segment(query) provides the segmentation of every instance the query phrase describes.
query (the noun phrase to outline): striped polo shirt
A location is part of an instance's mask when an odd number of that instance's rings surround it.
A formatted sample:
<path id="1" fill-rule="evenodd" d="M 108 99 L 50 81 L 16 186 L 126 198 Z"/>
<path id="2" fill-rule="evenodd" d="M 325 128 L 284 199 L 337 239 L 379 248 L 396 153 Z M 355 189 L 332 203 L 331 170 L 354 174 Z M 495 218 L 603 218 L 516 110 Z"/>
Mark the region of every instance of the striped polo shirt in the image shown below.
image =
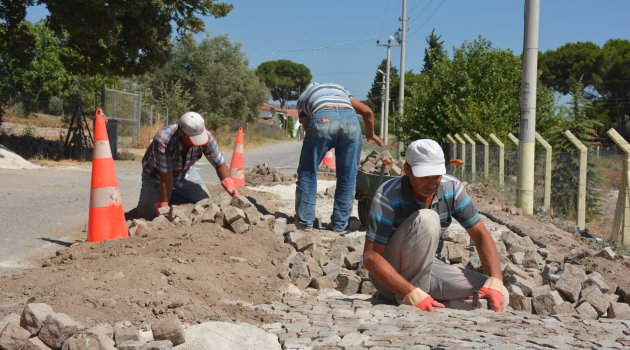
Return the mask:
<path id="1" fill-rule="evenodd" d="M 312 83 L 300 96 L 297 103 L 297 107 L 299 112 L 299 119 L 310 117 L 318 110 L 325 107 L 333 107 L 354 109 L 350 101 L 352 94 L 341 85 L 332 83 Z"/>
<path id="2" fill-rule="evenodd" d="M 366 237 L 367 240 L 386 245 L 394 231 L 415 211 L 426 208 L 426 205 L 413 197 L 408 177 L 402 176 L 388 181 L 381 185 L 374 196 L 368 221 Z M 450 175 L 443 175 L 439 186 L 432 201 L 431 208 L 439 214 L 442 234 L 450 225 L 453 217 L 466 229 L 471 227 L 480 221 L 480 217 L 462 183 L 456 178 Z"/>

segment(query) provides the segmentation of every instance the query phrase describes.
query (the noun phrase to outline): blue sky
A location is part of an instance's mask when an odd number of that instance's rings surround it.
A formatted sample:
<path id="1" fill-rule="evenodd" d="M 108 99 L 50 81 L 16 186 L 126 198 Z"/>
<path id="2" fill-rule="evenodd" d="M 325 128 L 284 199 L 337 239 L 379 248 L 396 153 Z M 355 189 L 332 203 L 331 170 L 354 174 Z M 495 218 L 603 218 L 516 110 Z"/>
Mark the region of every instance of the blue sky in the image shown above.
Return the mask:
<path id="1" fill-rule="evenodd" d="M 212 35 L 227 34 L 232 41 L 239 42 L 251 68 L 255 68 L 264 61 L 286 59 L 309 66 L 316 82 L 336 82 L 344 85 L 359 99 L 365 98 L 373 80 L 377 66 L 386 55 L 386 48 L 376 46 L 376 40 L 386 41 L 388 36 L 395 33 L 401 26 L 402 0 L 320 0 L 316 1 L 276 0 L 266 1 L 244 0 L 222 0 L 234 4 L 234 9 L 226 18 L 206 18 L 206 31 Z M 480 35 L 490 40 L 495 48 L 508 49 L 519 55 L 522 51 L 524 23 L 524 0 L 407 0 L 408 31 L 406 53 L 406 69 L 418 72 L 422 65 L 427 36 L 434 27 L 449 53 L 464 42 L 473 40 Z M 588 40 L 602 46 L 610 38 L 630 39 L 630 0 L 540 0 L 540 18 L 539 49 L 543 51 L 557 48 L 566 43 Z M 394 46 L 391 57 L 393 66 L 398 67 L 400 62 L 400 49 Z M 29 13 L 30 21 L 41 17 L 42 10 Z"/>

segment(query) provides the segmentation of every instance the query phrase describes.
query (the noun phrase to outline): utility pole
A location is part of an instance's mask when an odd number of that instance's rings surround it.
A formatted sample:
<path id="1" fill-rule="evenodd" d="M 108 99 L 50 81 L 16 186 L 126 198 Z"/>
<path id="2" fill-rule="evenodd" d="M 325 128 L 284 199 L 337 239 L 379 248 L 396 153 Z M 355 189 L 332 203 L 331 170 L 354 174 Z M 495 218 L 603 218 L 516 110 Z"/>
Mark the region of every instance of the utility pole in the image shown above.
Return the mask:
<path id="1" fill-rule="evenodd" d="M 385 114 L 385 108 L 384 110 L 385 102 L 385 82 L 386 78 L 385 74 L 382 70 L 378 69 L 378 71 L 382 76 L 381 90 L 381 94 L 380 123 L 380 131 L 379 136 L 383 137 L 384 126 Z"/>
<path id="2" fill-rule="evenodd" d="M 387 44 L 381 44 L 377 39 L 377 46 L 382 46 L 387 47 L 386 66 L 385 92 L 385 108 L 384 113 L 382 119 L 384 119 L 384 126 L 382 131 L 381 136 L 387 149 L 388 142 L 389 128 L 388 124 L 389 108 L 389 101 L 390 91 L 389 93 L 390 81 L 391 51 L 391 47 L 400 45 L 396 44 L 392 44 L 392 40 L 391 38 L 387 40 Z"/>
<path id="3" fill-rule="evenodd" d="M 401 31 L 400 39 L 399 43 L 401 48 L 400 55 L 400 77 L 399 96 L 398 109 L 400 114 L 399 119 L 404 112 L 404 106 L 405 72 L 405 57 L 406 35 L 406 0 L 403 0 L 402 4 Z M 400 160 L 400 154 L 402 145 L 399 139 L 397 145 L 397 159 Z"/>
<path id="4" fill-rule="evenodd" d="M 521 112 L 519 139 L 517 190 L 517 206 L 523 209 L 526 214 L 533 215 L 534 179 L 535 155 L 536 109 L 537 66 L 539 20 L 539 14 L 540 0 L 525 0 L 525 13 L 524 40 L 521 85 L 521 98 L 520 102 Z"/>

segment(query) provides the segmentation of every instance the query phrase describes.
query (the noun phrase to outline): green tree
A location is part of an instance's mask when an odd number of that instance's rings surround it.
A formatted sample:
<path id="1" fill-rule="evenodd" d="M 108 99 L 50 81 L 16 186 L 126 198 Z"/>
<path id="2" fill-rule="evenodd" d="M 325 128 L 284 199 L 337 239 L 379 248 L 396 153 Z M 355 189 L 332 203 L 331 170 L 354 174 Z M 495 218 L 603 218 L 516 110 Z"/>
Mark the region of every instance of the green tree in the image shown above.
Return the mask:
<path id="1" fill-rule="evenodd" d="M 486 131 L 490 126 L 495 133 L 512 131 L 515 125 L 518 125 L 519 107 L 518 103 L 520 71 L 520 61 L 511 52 L 493 49 L 489 41 L 481 37 L 472 42 L 465 42 L 459 48 L 455 48 L 452 60 L 437 61 L 427 75 L 423 74 L 418 83 L 410 86 L 411 98 L 405 103 L 405 112 L 402 122 L 403 139 L 409 140 L 424 137 L 432 138 L 443 141 L 447 133 L 456 133 L 465 129 L 468 133 Z"/>
<path id="2" fill-rule="evenodd" d="M 49 10 L 49 26 L 59 37 L 68 36 L 64 44 L 86 59 L 76 61 L 73 56 L 66 57 L 66 63 L 74 71 L 84 73 L 98 73 L 115 72 L 122 75 L 140 74 L 159 66 L 168 60 L 171 47 L 171 35 L 175 32 L 180 36 L 189 33 L 197 33 L 204 30 L 203 16 L 224 17 L 231 11 L 233 5 L 211 0 L 196 0 L 130 1 L 114 2 L 103 0 L 88 1 L 56 0 L 40 0 Z"/>
<path id="3" fill-rule="evenodd" d="M 5 98 L 10 95 L 12 100 L 22 105 L 22 114 L 27 115 L 34 111 L 48 109 L 48 103 L 53 97 L 57 104 L 64 104 L 68 106 L 73 103 L 77 91 L 81 91 L 84 101 L 90 103 L 84 106 L 94 107 L 95 96 L 99 96 L 103 84 L 114 85 L 118 82 L 116 78 L 97 75 L 89 76 L 73 74 L 67 70 L 61 59 L 63 55 L 71 54 L 70 49 L 60 44 L 60 40 L 54 34 L 45 24 L 45 20 L 34 24 L 23 21 L 22 25 L 32 39 L 32 43 L 28 50 L 30 52 L 28 61 L 16 65 L 14 60 L 0 60 L 0 70 L 9 69 L 13 73 L 0 76 L 1 95 Z"/>
<path id="4" fill-rule="evenodd" d="M 367 99 L 365 102 L 375 113 L 380 118 L 381 92 L 382 84 L 384 80 L 383 77 L 385 75 L 380 72 L 386 73 L 387 64 L 387 60 L 383 59 L 376 71 L 374 79 L 371 88 L 368 92 Z M 390 65 L 390 80 L 399 80 L 398 73 L 396 68 Z M 390 101 L 392 101 L 391 97 L 392 89 L 392 85 L 390 82 Z"/>
<path id="5" fill-rule="evenodd" d="M 579 42 L 566 44 L 556 50 L 550 50 L 539 54 L 539 60 L 538 64 L 539 68 L 542 72 L 540 79 L 546 85 L 563 94 L 568 94 L 575 83 L 579 81 L 592 81 L 593 70 L 599 54 L 599 47 L 591 42 Z"/>
<path id="6" fill-rule="evenodd" d="M 626 115 L 630 114 L 630 41 L 619 39 L 611 39 L 601 48 L 590 42 L 581 42 L 567 44 L 557 49 L 545 52 L 540 55 L 539 64 L 543 73 L 541 79 L 546 85 L 563 94 L 569 94 L 575 83 L 583 81 L 583 94 L 593 105 L 592 117 L 603 122 L 602 129 L 606 129 L 613 125 L 623 135 L 629 135 L 626 124 Z"/>
<path id="7" fill-rule="evenodd" d="M 404 114 L 398 136 L 407 141 L 419 138 L 432 138 L 445 143 L 447 133 L 459 133 L 464 131 L 470 134 L 478 133 L 486 135 L 492 132 L 498 135 L 504 135 L 518 130 L 520 115 L 520 106 L 519 102 L 521 74 L 521 59 L 509 50 L 493 49 L 491 42 L 480 37 L 471 42 L 466 42 L 454 50 L 452 60 L 437 61 L 430 71 L 419 75 L 416 82 L 409 86 L 410 96 L 406 101 Z M 544 119 L 548 119 L 553 110 L 554 100 L 549 89 L 540 89 L 536 112 Z"/>
<path id="8" fill-rule="evenodd" d="M 424 63 L 421 73 L 425 73 L 431 71 L 436 62 L 441 62 L 448 58 L 446 51 L 444 49 L 443 44 L 444 42 L 440 40 L 441 36 L 435 34 L 435 29 L 433 29 L 431 33 L 426 40 L 428 46 L 425 50 Z"/>
<path id="9" fill-rule="evenodd" d="M 597 60 L 596 69 L 593 74 L 592 82 L 599 95 L 592 100 L 595 105 L 601 110 L 605 111 L 615 123 L 615 129 L 628 137 L 630 133 L 626 125 L 627 121 L 626 115 L 630 115 L 630 40 L 611 39 L 605 43 L 601 50 Z"/>
<path id="10" fill-rule="evenodd" d="M 311 81 L 312 77 L 310 70 L 307 66 L 288 60 L 279 60 L 275 61 L 269 61 L 261 63 L 256 69 L 256 73 L 261 80 L 265 83 L 271 94 L 273 100 L 278 101 L 283 110 L 287 101 L 297 100 L 300 94 Z"/>
<path id="11" fill-rule="evenodd" d="M 164 65 L 162 69 L 145 77 L 143 81 L 155 100 L 164 106 L 174 101 L 169 100 L 169 95 L 176 94 L 178 102 L 176 104 L 183 108 L 194 108 L 211 122 L 220 123 L 229 120 L 253 120 L 258 114 L 258 109 L 267 98 L 267 90 L 253 71 L 248 68 L 248 63 L 240 49 L 240 44 L 231 42 L 226 35 L 213 37 L 207 36 L 198 44 L 193 40 L 192 34 L 184 37 L 175 44 L 172 59 Z"/>
<path id="12" fill-rule="evenodd" d="M 35 38 L 29 26 L 24 21 L 26 14 L 26 7 L 32 5 L 34 1 L 26 1 L 22 3 L 10 0 L 0 0 L 0 125 L 2 122 L 2 118 L 4 114 L 4 108 L 9 100 L 10 96 L 14 96 L 14 94 L 24 92 L 23 87 L 19 86 L 17 91 L 12 90 L 14 86 L 13 81 L 13 75 L 21 75 L 23 70 L 27 69 L 34 55 L 34 44 Z"/>

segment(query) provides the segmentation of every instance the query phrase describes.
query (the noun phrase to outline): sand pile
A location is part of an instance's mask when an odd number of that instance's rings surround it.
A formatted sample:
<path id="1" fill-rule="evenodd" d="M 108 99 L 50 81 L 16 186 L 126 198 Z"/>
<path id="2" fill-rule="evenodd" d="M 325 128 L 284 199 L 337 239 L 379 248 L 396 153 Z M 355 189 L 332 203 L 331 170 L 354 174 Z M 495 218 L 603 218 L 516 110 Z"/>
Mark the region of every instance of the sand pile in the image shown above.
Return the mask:
<path id="1" fill-rule="evenodd" d="M 26 160 L 4 146 L 0 144 L 0 169 L 25 169 L 40 168 L 40 166 L 34 164 Z"/>

